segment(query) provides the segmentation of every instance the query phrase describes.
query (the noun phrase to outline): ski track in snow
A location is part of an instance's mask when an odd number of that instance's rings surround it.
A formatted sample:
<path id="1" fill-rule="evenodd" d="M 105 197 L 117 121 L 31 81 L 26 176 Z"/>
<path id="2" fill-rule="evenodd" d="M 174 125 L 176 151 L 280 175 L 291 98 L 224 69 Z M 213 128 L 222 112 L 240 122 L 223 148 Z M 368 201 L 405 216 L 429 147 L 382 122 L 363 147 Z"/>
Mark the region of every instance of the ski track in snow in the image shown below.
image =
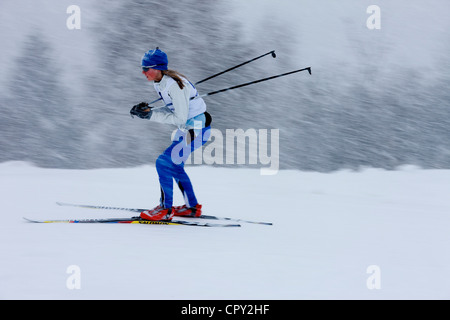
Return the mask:
<path id="1" fill-rule="evenodd" d="M 24 221 L 22 217 L 44 219 L 128 217 L 131 213 L 56 206 L 56 201 L 85 204 L 131 207 L 154 207 L 159 201 L 159 186 L 155 168 L 151 166 L 121 169 L 73 170 L 43 169 L 21 162 L 0 163 L 1 212 L 0 235 L 0 299 L 450 299 L 449 213 L 450 205 L 449 192 L 450 170 L 424 170 L 408 166 L 395 171 L 367 169 L 358 172 L 340 171 L 326 174 L 296 171 L 281 171 L 275 176 L 260 176 L 259 170 L 200 167 L 187 167 L 198 197 L 204 208 L 204 214 L 273 222 L 273 226 L 255 225 L 243 223 L 241 228 L 208 228 L 176 226 L 103 224 L 35 224 Z M 80 289 L 68 289 L 66 283 L 71 274 L 66 271 L 72 264 L 80 268 Z M 369 289 L 367 283 L 372 274 L 366 270 L 375 264 L 379 269 L 380 289 Z M 181 193 L 175 188 L 175 204 L 182 204 Z"/>

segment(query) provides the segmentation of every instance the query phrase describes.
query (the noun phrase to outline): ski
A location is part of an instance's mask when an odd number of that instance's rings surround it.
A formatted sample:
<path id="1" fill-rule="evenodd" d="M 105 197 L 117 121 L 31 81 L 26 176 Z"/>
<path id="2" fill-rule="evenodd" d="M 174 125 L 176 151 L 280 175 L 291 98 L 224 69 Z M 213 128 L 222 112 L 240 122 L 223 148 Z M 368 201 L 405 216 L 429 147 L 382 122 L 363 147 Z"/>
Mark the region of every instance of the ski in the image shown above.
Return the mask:
<path id="1" fill-rule="evenodd" d="M 187 226 L 210 227 L 240 227 L 240 224 L 223 224 L 203 223 L 188 221 L 179 220 L 163 221 L 151 221 L 142 219 L 138 217 L 126 218 L 116 218 L 94 219 L 74 219 L 52 220 L 36 220 L 23 217 L 26 221 L 34 223 L 113 223 L 136 224 L 141 224 L 164 225 L 178 225 Z"/>
<path id="2" fill-rule="evenodd" d="M 82 208 L 95 209 L 116 210 L 134 212 L 141 212 L 149 209 L 129 208 L 106 206 L 92 205 L 76 204 L 57 202 L 56 203 L 61 206 L 69 206 Z M 210 215 L 202 215 L 199 217 L 195 217 L 200 219 L 219 220 L 224 220 L 236 222 L 242 222 L 255 224 L 270 225 L 274 224 L 270 222 L 265 222 L 245 220 L 241 219 L 214 216 Z M 184 216 L 182 218 L 194 218 L 194 217 Z"/>

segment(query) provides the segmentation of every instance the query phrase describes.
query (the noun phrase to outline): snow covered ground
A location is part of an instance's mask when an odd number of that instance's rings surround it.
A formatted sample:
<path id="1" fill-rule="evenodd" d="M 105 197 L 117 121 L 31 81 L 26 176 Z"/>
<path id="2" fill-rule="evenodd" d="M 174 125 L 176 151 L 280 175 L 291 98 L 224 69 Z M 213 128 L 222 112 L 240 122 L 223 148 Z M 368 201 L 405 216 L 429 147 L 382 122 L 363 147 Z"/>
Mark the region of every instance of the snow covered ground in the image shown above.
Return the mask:
<path id="1" fill-rule="evenodd" d="M 128 213 L 119 211 L 94 210 L 56 206 L 55 201 L 129 207 L 152 207 L 158 203 L 159 189 L 155 168 L 151 166 L 122 169 L 72 170 L 41 169 L 22 162 L 0 163 L 0 256 L 0 299 L 450 299 L 450 293 L 450 170 L 423 170 L 409 166 L 393 172 L 369 168 L 358 172 L 342 171 L 327 174 L 295 171 L 282 171 L 272 176 L 261 176 L 258 169 L 234 169 L 203 167 L 187 168 L 206 214 L 274 222 L 273 226 L 242 224 L 242 228 L 205 228 L 178 226 L 99 224 L 34 224 L 25 222 L 22 218 L 49 219 L 106 217 L 126 217 Z M 67 283 L 76 268 L 79 288 L 69 289 Z M 176 189 L 176 203 L 182 204 L 181 196 Z"/>

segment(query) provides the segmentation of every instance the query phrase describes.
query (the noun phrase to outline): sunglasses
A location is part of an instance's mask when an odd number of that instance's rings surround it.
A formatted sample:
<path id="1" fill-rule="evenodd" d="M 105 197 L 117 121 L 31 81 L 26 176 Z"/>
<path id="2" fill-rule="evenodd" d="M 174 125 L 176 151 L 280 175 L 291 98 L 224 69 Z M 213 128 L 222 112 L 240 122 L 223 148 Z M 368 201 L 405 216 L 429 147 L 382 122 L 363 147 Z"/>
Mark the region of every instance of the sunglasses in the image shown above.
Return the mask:
<path id="1" fill-rule="evenodd" d="M 144 72 L 146 72 L 150 69 L 155 67 L 158 66 L 163 65 L 161 64 L 155 64 L 157 65 L 147 66 L 143 66 L 141 67 Z"/>

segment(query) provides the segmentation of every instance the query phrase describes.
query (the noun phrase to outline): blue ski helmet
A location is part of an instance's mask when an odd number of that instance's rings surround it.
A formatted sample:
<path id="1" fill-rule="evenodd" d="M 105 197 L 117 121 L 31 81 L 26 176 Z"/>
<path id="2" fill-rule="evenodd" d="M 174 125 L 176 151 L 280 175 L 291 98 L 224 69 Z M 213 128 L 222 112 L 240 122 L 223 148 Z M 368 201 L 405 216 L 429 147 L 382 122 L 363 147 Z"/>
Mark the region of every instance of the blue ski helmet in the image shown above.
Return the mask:
<path id="1" fill-rule="evenodd" d="M 146 67 L 159 70 L 167 70 L 168 68 L 168 61 L 167 54 L 159 49 L 159 47 L 158 47 L 154 50 L 150 50 L 145 53 L 142 59 L 142 67 Z"/>

